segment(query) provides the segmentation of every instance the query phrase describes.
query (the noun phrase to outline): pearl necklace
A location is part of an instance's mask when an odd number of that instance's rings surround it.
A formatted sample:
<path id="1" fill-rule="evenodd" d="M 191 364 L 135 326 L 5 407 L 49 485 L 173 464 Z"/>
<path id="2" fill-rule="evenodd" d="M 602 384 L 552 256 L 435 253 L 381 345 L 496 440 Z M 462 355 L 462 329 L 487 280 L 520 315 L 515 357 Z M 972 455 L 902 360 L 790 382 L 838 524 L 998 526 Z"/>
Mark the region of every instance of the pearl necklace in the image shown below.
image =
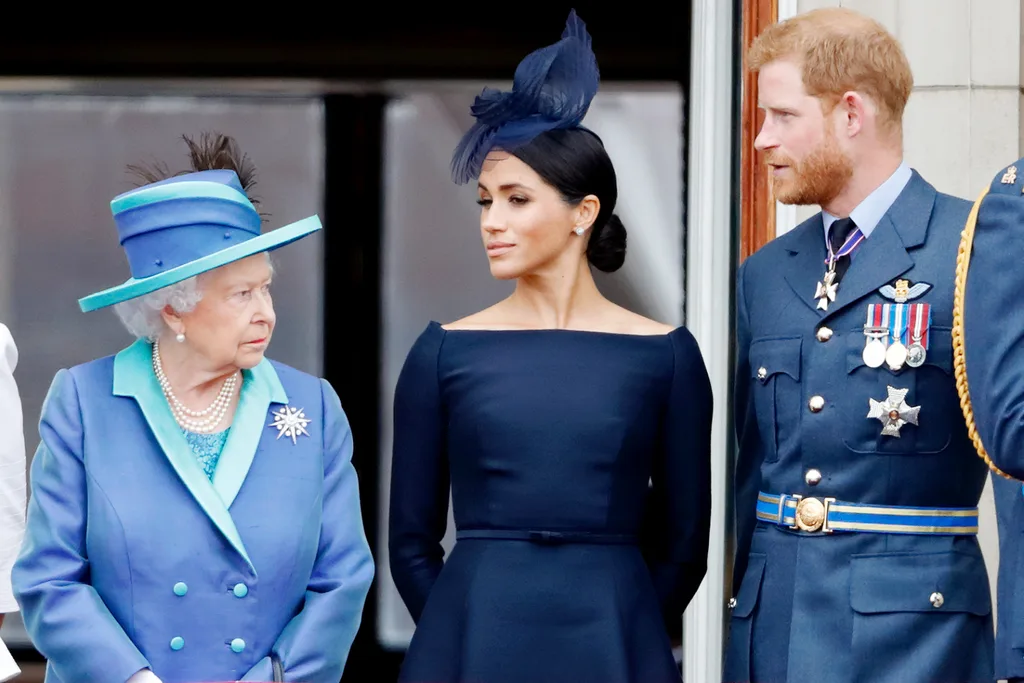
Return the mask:
<path id="1" fill-rule="evenodd" d="M 176 396 L 163 369 L 159 348 L 159 340 L 153 344 L 152 358 L 154 371 L 163 392 L 179 425 L 188 430 L 196 433 L 209 434 L 215 432 L 217 427 L 223 420 L 233 398 L 234 391 L 237 381 L 237 373 L 233 374 L 225 380 L 217 397 L 206 409 L 199 411 L 194 411 L 185 406 Z"/>

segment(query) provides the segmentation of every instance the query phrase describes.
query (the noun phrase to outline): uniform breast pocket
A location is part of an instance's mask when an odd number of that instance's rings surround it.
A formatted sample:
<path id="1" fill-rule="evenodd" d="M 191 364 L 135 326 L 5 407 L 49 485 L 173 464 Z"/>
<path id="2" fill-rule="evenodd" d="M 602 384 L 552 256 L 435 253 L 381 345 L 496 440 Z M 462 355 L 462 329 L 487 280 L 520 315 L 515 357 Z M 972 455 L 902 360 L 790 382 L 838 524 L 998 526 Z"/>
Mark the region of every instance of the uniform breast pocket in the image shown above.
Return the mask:
<path id="1" fill-rule="evenodd" d="M 753 387 L 751 391 L 761 440 L 764 445 L 766 462 L 774 462 L 778 460 L 780 450 L 789 440 L 797 438 L 799 425 L 801 397 L 800 381 L 802 339 L 799 337 L 757 339 L 750 345 L 749 356 Z"/>
<path id="2" fill-rule="evenodd" d="M 930 332 L 927 354 L 923 364 L 916 368 L 905 365 L 895 372 L 885 365 L 876 369 L 865 365 L 862 356 L 865 338 L 858 330 L 847 335 L 847 389 L 839 401 L 844 416 L 843 441 L 849 449 L 858 453 L 892 455 L 934 454 L 942 451 L 949 445 L 953 428 L 962 420 L 953 375 L 951 327 L 933 327 Z M 898 421 L 898 436 L 882 434 L 889 419 Z M 886 404 L 877 417 L 868 417 L 872 406 L 871 399 Z M 891 394 L 895 392 L 897 397 L 905 390 L 904 403 L 889 402 Z M 918 407 L 916 414 L 908 411 Z"/>

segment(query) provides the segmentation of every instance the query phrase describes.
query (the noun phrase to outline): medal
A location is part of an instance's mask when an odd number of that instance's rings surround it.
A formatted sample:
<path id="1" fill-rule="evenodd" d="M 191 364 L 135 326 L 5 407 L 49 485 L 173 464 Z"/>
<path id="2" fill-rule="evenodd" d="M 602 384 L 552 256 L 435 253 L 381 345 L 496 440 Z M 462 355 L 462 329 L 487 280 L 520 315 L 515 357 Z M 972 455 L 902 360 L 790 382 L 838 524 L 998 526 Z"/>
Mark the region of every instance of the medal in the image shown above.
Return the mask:
<path id="1" fill-rule="evenodd" d="M 882 341 L 886 334 L 884 329 L 881 334 L 873 338 L 866 344 L 862 354 L 862 358 L 866 366 L 873 368 L 879 368 L 886 360 L 886 349 L 885 345 Z"/>
<path id="2" fill-rule="evenodd" d="M 838 285 L 834 280 L 836 275 L 833 261 L 821 281 L 817 283 L 816 290 L 814 298 L 818 299 L 817 309 L 822 310 L 827 310 L 828 303 L 835 301 Z"/>
<path id="3" fill-rule="evenodd" d="M 927 337 L 930 326 L 930 304 L 912 304 L 910 311 L 910 323 L 908 327 L 910 331 L 911 340 L 906 361 L 907 365 L 914 368 L 918 368 L 924 364 L 927 354 Z"/>
<path id="4" fill-rule="evenodd" d="M 908 347 L 906 363 L 909 367 L 916 368 L 920 367 L 923 365 L 926 358 L 926 351 L 923 345 L 915 341 Z"/>
<path id="5" fill-rule="evenodd" d="M 907 360 L 908 354 L 907 348 L 897 339 L 886 349 L 885 358 L 886 363 L 893 372 L 899 371 Z"/>
<path id="6" fill-rule="evenodd" d="M 834 302 L 836 298 L 839 283 L 835 281 L 836 276 L 835 267 L 836 261 L 840 258 L 848 255 L 863 241 L 864 235 L 857 227 L 848 236 L 838 252 L 833 253 L 831 242 L 828 242 L 828 256 L 825 261 L 827 268 L 825 275 L 817 284 L 814 296 L 817 301 L 816 309 L 826 311 L 829 303 Z"/>
<path id="7" fill-rule="evenodd" d="M 905 398 L 910 389 L 898 389 L 888 386 L 886 400 L 880 401 L 868 398 L 870 408 L 867 417 L 880 420 L 883 426 L 881 435 L 900 438 L 900 430 L 907 423 L 917 426 L 919 417 L 920 407 L 911 407 L 906 403 Z"/>
<path id="8" fill-rule="evenodd" d="M 882 315 L 883 305 L 879 304 L 868 304 L 866 323 L 864 327 L 865 346 L 862 352 L 862 358 L 865 365 L 872 368 L 879 368 L 885 362 L 886 348 L 885 340 L 888 336 L 888 327 L 882 324 L 885 320 Z"/>
<path id="9" fill-rule="evenodd" d="M 906 330 L 908 305 L 904 304 L 884 304 L 885 309 L 883 313 L 889 321 L 889 329 L 892 340 L 889 345 L 885 357 L 886 363 L 891 371 L 896 372 L 900 370 L 908 358 L 908 351 L 902 340 Z"/>

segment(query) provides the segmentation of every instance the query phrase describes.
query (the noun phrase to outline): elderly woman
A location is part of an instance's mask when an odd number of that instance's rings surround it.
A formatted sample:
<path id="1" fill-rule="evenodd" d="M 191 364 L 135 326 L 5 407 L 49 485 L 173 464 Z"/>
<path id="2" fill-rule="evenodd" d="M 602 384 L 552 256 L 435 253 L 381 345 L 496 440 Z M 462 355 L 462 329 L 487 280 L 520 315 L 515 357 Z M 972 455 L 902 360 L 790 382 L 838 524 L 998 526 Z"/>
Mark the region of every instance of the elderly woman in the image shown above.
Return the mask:
<path id="1" fill-rule="evenodd" d="M 261 218 L 248 194 L 252 173 L 231 139 L 219 136 L 191 142 L 192 172 L 157 179 L 112 200 L 112 212 L 134 276 L 121 285 L 80 300 L 84 312 L 116 304 L 121 318 L 139 339 L 118 354 L 57 372 L 44 405 L 40 424 L 41 442 L 32 464 L 26 539 L 12 576 L 15 592 L 33 643 L 47 659 L 46 683 L 300 680 L 305 683 L 338 683 L 361 618 L 374 568 L 362 525 L 350 427 L 334 389 L 325 381 L 263 357 L 275 328 L 268 252 L 320 229 L 316 215 L 261 235 Z"/>

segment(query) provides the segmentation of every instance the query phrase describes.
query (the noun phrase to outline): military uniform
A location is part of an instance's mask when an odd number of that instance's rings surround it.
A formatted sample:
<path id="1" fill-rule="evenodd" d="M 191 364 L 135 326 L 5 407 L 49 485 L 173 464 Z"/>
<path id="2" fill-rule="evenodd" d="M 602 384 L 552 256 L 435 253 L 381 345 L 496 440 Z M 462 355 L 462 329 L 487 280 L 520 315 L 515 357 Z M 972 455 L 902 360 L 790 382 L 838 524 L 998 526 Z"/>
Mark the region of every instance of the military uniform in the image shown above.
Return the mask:
<path id="1" fill-rule="evenodd" d="M 859 241 L 837 286 L 826 274 L 825 215 L 820 213 L 750 256 L 739 269 L 736 295 L 738 344 L 735 411 L 739 445 L 736 473 L 737 557 L 725 673 L 726 682 L 905 683 L 988 683 L 993 680 L 993 632 L 988 577 L 977 537 L 977 507 L 988 470 L 976 456 L 962 418 L 952 369 L 953 275 L 960 233 L 970 209 L 970 202 L 939 193 L 916 172 L 901 166 L 906 174 L 884 199 L 877 189 L 850 217 L 871 213 L 862 208 L 873 201 L 875 213 L 863 226 L 868 236 Z"/>
<path id="2" fill-rule="evenodd" d="M 994 670 L 999 678 L 1024 679 L 1024 584 L 1020 579 L 1024 561 L 1024 499 L 1019 479 L 1024 479 L 1024 309 L 1021 305 L 1024 282 L 1021 257 L 1024 252 L 1024 174 L 1024 159 L 999 171 L 977 201 L 965 229 L 956 279 L 962 296 L 957 301 L 963 324 L 954 333 L 955 346 L 963 351 L 956 368 L 969 423 L 976 429 L 977 447 L 998 473 L 1014 477 L 1014 481 L 999 475 L 993 477 L 1000 542 L 1000 563 L 998 577 L 998 621 Z"/>

